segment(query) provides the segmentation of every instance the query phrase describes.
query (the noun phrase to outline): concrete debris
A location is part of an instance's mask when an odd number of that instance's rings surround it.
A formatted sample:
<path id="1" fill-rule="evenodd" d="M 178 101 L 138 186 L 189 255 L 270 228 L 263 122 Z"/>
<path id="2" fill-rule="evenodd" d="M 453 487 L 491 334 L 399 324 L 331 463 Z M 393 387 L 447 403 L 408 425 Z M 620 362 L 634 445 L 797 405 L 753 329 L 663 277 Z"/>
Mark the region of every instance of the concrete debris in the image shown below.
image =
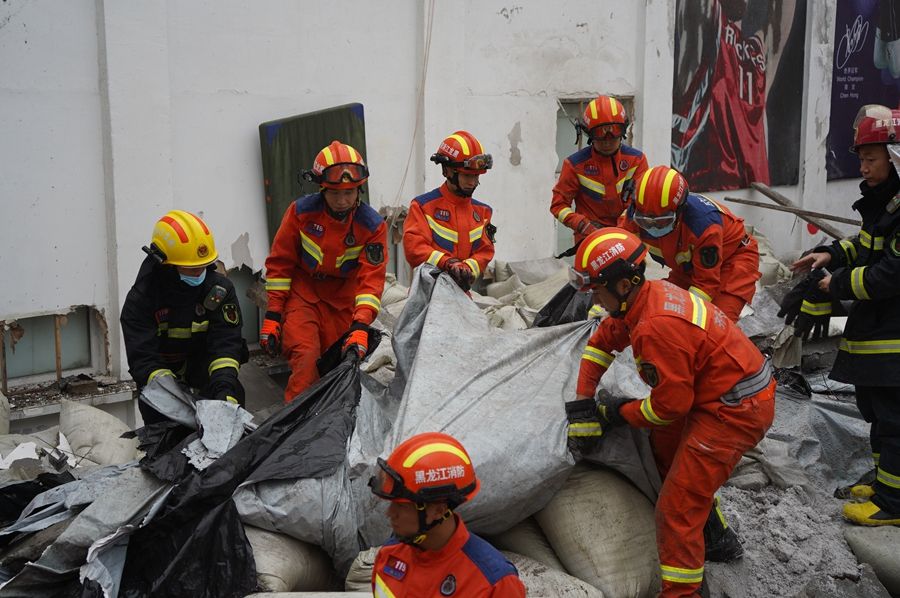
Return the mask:
<path id="1" fill-rule="evenodd" d="M 847 526 L 844 530 L 844 537 L 851 548 L 861 563 L 865 563 L 871 566 L 878 578 L 892 595 L 900 595 L 900 528 L 896 527 L 867 528 L 863 527 Z"/>

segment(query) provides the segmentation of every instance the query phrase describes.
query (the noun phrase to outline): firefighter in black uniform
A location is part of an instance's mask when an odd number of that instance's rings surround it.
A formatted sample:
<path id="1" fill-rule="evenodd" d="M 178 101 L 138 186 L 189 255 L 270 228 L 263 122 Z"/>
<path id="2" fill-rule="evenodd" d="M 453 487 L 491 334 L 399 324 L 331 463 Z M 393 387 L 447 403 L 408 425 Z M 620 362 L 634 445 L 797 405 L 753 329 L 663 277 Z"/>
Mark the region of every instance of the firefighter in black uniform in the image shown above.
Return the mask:
<path id="1" fill-rule="evenodd" d="M 859 154 L 862 197 L 852 205 L 862 215 L 862 226 L 857 236 L 815 249 L 792 265 L 793 270 L 798 272 L 825 267 L 828 271 L 814 290 L 827 292 L 830 299 L 853 300 L 836 360 L 830 375 L 831 379 L 855 385 L 857 405 L 864 419 L 871 424 L 870 440 L 876 469 L 874 483 L 858 483 L 849 490 L 856 500 L 843 505 L 843 516 L 852 523 L 869 526 L 900 525 L 900 194 L 900 178 L 896 169 L 900 163 L 900 111 L 877 105 L 867 105 L 861 109 L 856 119 L 853 151 Z M 802 311 L 828 317 L 828 304 L 808 300 Z"/>
<path id="2" fill-rule="evenodd" d="M 204 222 L 194 214 L 174 209 L 161 218 L 154 227 L 151 246 L 143 249 L 148 253 L 126 298 L 120 319 L 125 342 L 130 374 L 141 389 L 157 376 L 175 376 L 197 390 L 205 398 L 229 401 L 244 405 L 244 390 L 238 379 L 239 364 L 247 362 L 248 354 L 246 344 L 241 335 L 241 313 L 233 285 L 226 277 L 216 272 L 214 264 L 217 257 L 213 236 Z M 162 416 L 140 401 L 139 408 L 146 424 L 159 421 Z"/>

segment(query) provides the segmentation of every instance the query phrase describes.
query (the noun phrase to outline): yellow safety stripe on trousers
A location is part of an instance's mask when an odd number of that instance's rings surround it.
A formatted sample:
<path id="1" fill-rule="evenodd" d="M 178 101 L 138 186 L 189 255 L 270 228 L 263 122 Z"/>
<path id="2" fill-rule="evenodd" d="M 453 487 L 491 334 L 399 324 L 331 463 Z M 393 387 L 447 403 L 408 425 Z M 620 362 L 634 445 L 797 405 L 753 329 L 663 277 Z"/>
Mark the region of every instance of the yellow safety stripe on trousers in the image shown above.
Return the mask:
<path id="1" fill-rule="evenodd" d="M 830 315 L 832 310 L 830 302 L 817 303 L 813 303 L 805 299 L 803 299 L 801 307 L 801 312 L 814 316 L 821 316 Z"/>
<path id="2" fill-rule="evenodd" d="M 851 239 L 843 239 L 839 241 L 839 246 L 843 249 L 847 263 L 851 264 L 856 260 L 857 254 L 856 248 Z"/>
<path id="3" fill-rule="evenodd" d="M 291 286 L 292 278 L 271 278 L 266 280 L 266 284 L 265 285 L 266 291 L 289 291 Z"/>
<path id="4" fill-rule="evenodd" d="M 347 261 L 357 259 L 362 251 L 363 246 L 354 246 L 346 249 L 344 253 L 337 257 L 335 267 L 339 268 Z"/>
<path id="5" fill-rule="evenodd" d="M 479 239 L 483 233 L 484 227 L 483 225 L 473 229 L 469 233 L 469 239 L 470 243 L 473 243 Z"/>
<path id="6" fill-rule="evenodd" d="M 875 251 L 879 251 L 883 250 L 884 241 L 884 237 L 878 236 L 873 238 L 869 233 L 861 229 L 859 235 L 860 244 L 864 247 Z"/>
<path id="7" fill-rule="evenodd" d="M 378 573 L 375 574 L 374 595 L 375 598 L 396 598 L 395 594 L 393 593 Z"/>
<path id="8" fill-rule="evenodd" d="M 693 293 L 689 293 L 689 296 L 693 305 L 693 309 L 691 317 L 691 322 L 705 330 L 707 325 L 707 320 L 708 310 L 705 302 Z"/>
<path id="9" fill-rule="evenodd" d="M 437 267 L 440 261 L 446 254 L 442 252 L 437 250 L 433 250 L 426 262 Z"/>
<path id="10" fill-rule="evenodd" d="M 598 437 L 602 435 L 602 428 L 600 422 L 584 422 L 580 423 L 569 423 L 567 435 L 570 437 Z"/>
<path id="11" fill-rule="evenodd" d="M 586 346 L 582 355 L 582 358 L 600 365 L 605 368 L 609 368 L 615 357 L 612 355 L 602 350 L 590 346 Z"/>
<path id="12" fill-rule="evenodd" d="M 900 476 L 894 475 L 885 471 L 880 466 L 877 470 L 876 480 L 881 483 L 892 488 L 896 489 L 900 489 Z"/>
<path id="13" fill-rule="evenodd" d="M 458 233 L 454 230 L 448 228 L 440 224 L 436 221 L 430 215 L 426 215 L 426 219 L 432 231 L 440 237 L 454 244 L 458 243 Z"/>
<path id="14" fill-rule="evenodd" d="M 839 345 L 839 350 L 854 354 L 891 354 L 900 353 L 900 339 L 889 339 L 869 341 L 852 341 L 842 338 Z"/>
<path id="15" fill-rule="evenodd" d="M 701 289 L 695 286 L 690 286 L 688 289 L 689 292 L 706 301 L 709 302 L 711 301 L 711 297 L 705 292 Z"/>
<path id="16" fill-rule="evenodd" d="M 322 265 L 324 257 L 321 248 L 305 234 L 302 232 L 300 233 L 301 239 L 301 244 L 304 250 L 308 252 L 319 265 Z"/>
<path id="17" fill-rule="evenodd" d="M 877 467 L 879 465 L 880 457 L 880 453 L 873 453 L 873 457 L 874 465 Z"/>
<path id="18" fill-rule="evenodd" d="M 479 277 L 481 273 L 481 269 L 476 260 L 472 258 L 465 259 L 464 263 L 468 265 L 471 269 L 475 278 Z"/>
<path id="19" fill-rule="evenodd" d="M 864 279 L 866 266 L 855 268 L 851 269 L 851 290 L 858 299 L 865 300 L 872 299 L 865 288 Z"/>
<path id="20" fill-rule="evenodd" d="M 372 308 L 377 315 L 381 308 L 381 302 L 379 298 L 372 294 L 361 294 L 356 296 L 355 301 L 355 308 L 363 305 Z"/>
<path id="21" fill-rule="evenodd" d="M 660 565 L 662 579 L 669 582 L 691 584 L 698 584 L 702 582 L 704 570 L 702 566 L 696 569 L 691 569 L 662 565 Z"/>
<path id="22" fill-rule="evenodd" d="M 577 177 L 581 185 L 589 190 L 602 195 L 605 195 L 605 186 L 602 184 L 581 174 L 578 174 Z"/>
<path id="23" fill-rule="evenodd" d="M 166 368 L 161 368 L 163 369 L 158 369 L 151 372 L 147 380 L 148 385 L 152 380 L 158 376 L 174 376 L 174 374 L 171 370 Z"/>
<path id="24" fill-rule="evenodd" d="M 637 166 L 635 166 L 626 171 L 625 175 L 616 183 L 616 188 L 618 192 L 621 192 L 624 186 L 625 182 L 633 178 L 635 171 L 636 173 Z"/>
<path id="25" fill-rule="evenodd" d="M 215 359 L 211 362 L 208 369 L 208 373 L 211 374 L 215 371 L 221 369 L 230 367 L 236 369 L 234 370 L 239 371 L 240 365 L 238 361 L 232 358 L 226 358 L 224 357 Z"/>
<path id="26" fill-rule="evenodd" d="M 720 499 L 718 495 L 714 495 L 714 509 L 723 529 L 727 529 L 729 527 L 724 515 L 720 507 Z"/>
<path id="27" fill-rule="evenodd" d="M 574 210 L 568 207 L 561 209 L 557 216 L 557 220 L 561 223 L 565 224 L 565 221 L 568 216 L 574 213 Z"/>
<path id="28" fill-rule="evenodd" d="M 652 407 L 651 400 L 652 397 L 648 396 L 641 403 L 640 409 L 642 414 L 649 423 L 662 426 L 671 424 L 674 420 L 665 420 L 656 415 Z"/>

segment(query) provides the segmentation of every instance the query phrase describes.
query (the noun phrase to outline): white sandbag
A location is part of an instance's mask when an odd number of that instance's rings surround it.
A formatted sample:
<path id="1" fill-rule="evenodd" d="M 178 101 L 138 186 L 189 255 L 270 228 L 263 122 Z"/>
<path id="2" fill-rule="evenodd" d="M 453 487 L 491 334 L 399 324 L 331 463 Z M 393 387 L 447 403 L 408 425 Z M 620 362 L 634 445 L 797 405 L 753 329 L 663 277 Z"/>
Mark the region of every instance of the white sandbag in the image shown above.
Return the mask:
<path id="1" fill-rule="evenodd" d="M 6 396 L 0 390 L 0 435 L 9 434 L 10 410 L 9 402 Z"/>
<path id="2" fill-rule="evenodd" d="M 527 286 L 523 292 L 523 297 L 527 305 L 532 308 L 539 310 L 551 300 L 564 286 L 568 284 L 568 269 L 561 269 L 556 271 L 553 275 L 539 283 Z"/>
<path id="3" fill-rule="evenodd" d="M 502 282 L 507 280 L 512 274 L 512 273 L 507 262 L 499 260 L 494 260 L 489 267 L 492 271 L 494 282 Z"/>
<path id="4" fill-rule="evenodd" d="M 517 262 L 508 262 L 507 267 L 512 274 L 517 276 L 522 283 L 526 285 L 532 285 L 537 284 L 551 277 L 558 276 L 559 271 L 568 272 L 568 264 L 560 259 L 551 257 Z"/>
<path id="5" fill-rule="evenodd" d="M 377 546 L 360 552 L 351 565 L 345 580 L 344 587 L 346 591 L 370 591 L 371 587 L 372 573 L 376 556 L 381 546 Z"/>
<path id="6" fill-rule="evenodd" d="M 126 463 L 135 459 L 137 455 L 137 439 L 125 439 L 119 437 L 129 430 L 128 426 L 116 417 L 90 405 L 62 399 L 60 403 L 60 431 L 67 438 L 76 457 L 85 464 L 92 463 L 103 465 L 109 465 Z"/>
<path id="7" fill-rule="evenodd" d="M 550 545 L 540 527 L 533 517 L 528 517 L 505 532 L 484 538 L 497 548 L 504 551 L 510 551 L 527 557 L 557 571 L 567 573 L 564 567 Z"/>
<path id="8" fill-rule="evenodd" d="M 501 302 L 497 298 L 491 297 L 487 295 L 482 295 L 474 291 L 470 291 L 470 295 L 474 303 L 481 309 L 483 309 L 495 306 L 501 305 Z"/>
<path id="9" fill-rule="evenodd" d="M 405 286 L 398 283 L 392 276 L 390 281 L 386 276 L 385 284 L 381 298 L 381 303 L 382 307 L 393 304 L 408 297 L 408 287 Z"/>
<path id="10" fill-rule="evenodd" d="M 275 592 L 326 590 L 333 587 L 335 582 L 331 561 L 321 548 L 285 535 L 245 525 L 245 533 L 254 553 L 258 580 L 260 587 Z"/>
<path id="11" fill-rule="evenodd" d="M 495 282 L 487 285 L 486 291 L 487 295 L 499 299 L 514 292 L 525 288 L 525 286 L 516 275 L 514 275 L 501 282 Z"/>
<path id="12" fill-rule="evenodd" d="M 775 257 L 773 248 L 769 240 L 757 230 L 752 228 L 748 232 L 756 238 L 758 245 L 760 257 L 759 268 L 761 275 L 759 284 L 763 286 L 768 286 L 787 279 L 791 278 L 791 273 L 787 266 Z"/>
<path id="13" fill-rule="evenodd" d="M 867 563 L 872 566 L 879 580 L 894 597 L 900 595 L 900 528 L 894 527 L 877 527 L 871 528 L 851 526 L 844 528 L 844 537 L 852 550 L 861 563 Z"/>
<path id="14" fill-rule="evenodd" d="M 542 563 L 523 555 L 508 551 L 502 551 L 504 555 L 518 570 L 519 577 L 525 586 L 527 596 L 531 597 L 554 598 L 604 598 L 603 592 L 579 579 L 560 571 L 551 569 Z"/>
<path id="15" fill-rule="evenodd" d="M 580 465 L 575 468 L 566 483 L 545 508 L 534 516 L 559 559 L 571 574 L 599 589 L 609 598 L 626 598 L 655 595 L 660 586 L 659 565 L 656 546 L 654 508 L 648 499 L 628 481 L 612 471 Z"/>
<path id="16" fill-rule="evenodd" d="M 508 305 L 497 308 L 491 308 L 485 311 L 489 317 L 489 322 L 491 326 L 499 328 L 503 330 L 526 330 L 528 326 L 524 319 L 519 314 L 517 308 L 513 305 Z"/>

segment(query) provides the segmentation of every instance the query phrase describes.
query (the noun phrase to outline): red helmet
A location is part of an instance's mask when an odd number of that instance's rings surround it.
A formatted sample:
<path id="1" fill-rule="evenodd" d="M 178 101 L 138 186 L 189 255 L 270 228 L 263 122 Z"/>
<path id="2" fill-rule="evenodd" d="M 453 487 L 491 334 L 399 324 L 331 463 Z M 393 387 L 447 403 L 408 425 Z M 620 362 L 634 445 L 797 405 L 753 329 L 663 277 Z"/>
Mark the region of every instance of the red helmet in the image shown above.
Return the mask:
<path id="1" fill-rule="evenodd" d="M 583 129 L 588 135 L 589 139 L 599 138 L 610 136 L 624 138 L 630 122 L 624 107 L 621 102 L 612 97 L 601 95 L 589 103 L 584 112 L 581 125 Z"/>
<path id="2" fill-rule="evenodd" d="M 594 285 L 602 285 L 608 287 L 610 283 L 614 284 L 623 278 L 641 273 L 641 267 L 649 251 L 638 237 L 623 229 L 615 227 L 606 227 L 594 232 L 585 238 L 579 246 L 575 258 L 574 267 L 570 272 L 570 284 L 580 291 L 587 291 Z"/>
<path id="3" fill-rule="evenodd" d="M 442 141 L 436 153 L 431 156 L 430 160 L 435 163 L 452 167 L 465 174 L 482 175 L 492 167 L 492 156 L 484 152 L 482 144 L 471 134 L 465 131 L 457 131 Z"/>
<path id="4" fill-rule="evenodd" d="M 670 232 L 674 227 L 679 207 L 683 205 L 689 193 L 689 189 L 686 179 L 676 170 L 666 166 L 656 166 L 642 173 L 635 182 L 635 197 L 631 208 L 632 212 L 631 217 L 637 225 L 655 237 L 661 236 Z"/>
<path id="5" fill-rule="evenodd" d="M 361 186 L 368 178 L 369 172 L 361 154 L 351 146 L 335 140 L 318 153 L 313 163 L 312 169 L 303 173 L 304 179 L 317 183 L 323 187 L 330 189 L 352 189 Z"/>
<path id="6" fill-rule="evenodd" d="M 884 105 L 870 104 L 860 108 L 854 121 L 854 139 L 851 151 L 856 152 L 860 146 L 871 144 L 885 144 L 897 142 L 900 131 L 900 110 L 892 110 Z"/>
<path id="7" fill-rule="evenodd" d="M 421 504 L 445 501 L 451 509 L 473 498 L 479 491 L 480 485 L 470 458 L 464 447 L 455 439 L 447 434 L 431 432 L 413 436 L 396 447 L 387 460 L 378 459 L 379 474 L 370 479 L 369 486 L 375 495 L 388 500 Z"/>

